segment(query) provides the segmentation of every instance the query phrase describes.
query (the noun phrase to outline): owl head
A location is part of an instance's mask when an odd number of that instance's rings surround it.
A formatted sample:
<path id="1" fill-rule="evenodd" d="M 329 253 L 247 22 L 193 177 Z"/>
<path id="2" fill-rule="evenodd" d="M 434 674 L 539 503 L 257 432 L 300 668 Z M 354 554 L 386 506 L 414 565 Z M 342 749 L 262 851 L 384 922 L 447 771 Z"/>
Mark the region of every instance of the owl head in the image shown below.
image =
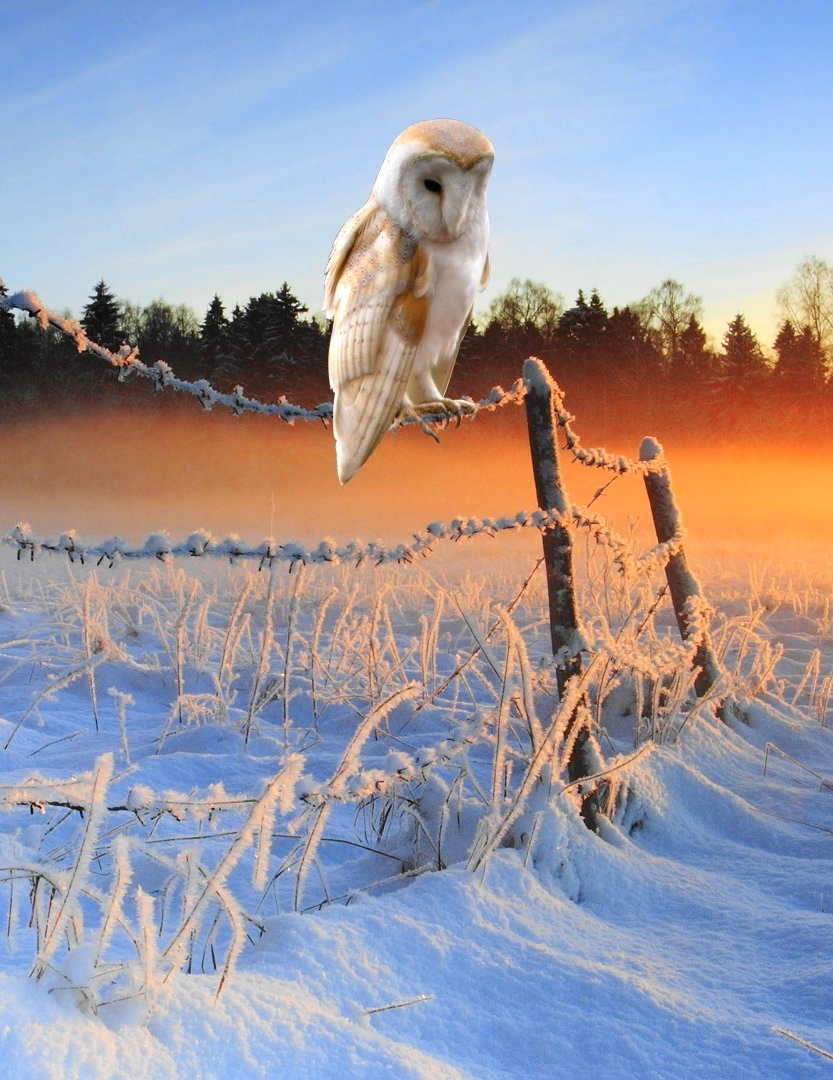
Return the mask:
<path id="1" fill-rule="evenodd" d="M 396 224 L 419 239 L 426 238 L 437 243 L 454 241 L 468 228 L 472 214 L 483 212 L 486 190 L 494 158 L 494 149 L 488 139 L 477 129 L 460 121 L 449 119 L 434 119 L 413 124 L 398 136 L 386 155 L 373 188 L 372 196 L 388 213 Z"/>

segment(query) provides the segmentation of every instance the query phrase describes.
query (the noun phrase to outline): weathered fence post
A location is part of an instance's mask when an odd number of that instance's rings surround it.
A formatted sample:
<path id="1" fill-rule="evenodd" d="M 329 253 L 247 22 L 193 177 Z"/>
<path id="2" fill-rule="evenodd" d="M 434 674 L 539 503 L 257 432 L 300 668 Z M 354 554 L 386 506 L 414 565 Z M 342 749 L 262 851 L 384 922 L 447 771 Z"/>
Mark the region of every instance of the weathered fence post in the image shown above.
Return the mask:
<path id="1" fill-rule="evenodd" d="M 689 568 L 684 551 L 680 548 L 667 559 L 666 576 L 674 610 L 681 637 L 685 640 L 696 638 L 698 642 L 693 663 L 698 669 L 694 686 L 697 697 L 703 697 L 715 686 L 723 673 L 713 650 L 707 626 L 704 622 L 703 596 L 699 583 Z M 646 437 L 641 443 L 639 455 L 640 461 L 654 463 L 658 468 L 645 474 L 645 484 L 658 542 L 665 543 L 682 533 L 682 520 L 672 492 L 670 474 L 661 444 L 654 438 Z M 722 718 L 722 702 L 718 712 Z"/>
<path id="2" fill-rule="evenodd" d="M 567 524 L 557 522 L 544 528 L 542 540 L 548 595 L 551 644 L 556 663 L 556 677 L 559 694 L 562 698 L 568 679 L 581 673 L 581 652 L 584 642 L 579 622 L 574 580 L 572 531 Z M 553 510 L 566 517 L 570 509 L 569 500 L 561 478 L 556 435 L 557 430 L 552 379 L 540 360 L 532 357 L 524 362 L 523 375 L 531 457 L 538 504 L 542 510 Z M 576 735 L 567 765 L 568 779 L 573 782 L 593 774 L 595 764 L 584 709 L 577 709 L 572 716 L 565 734 L 565 741 L 570 741 L 578 723 L 583 725 Z M 582 795 L 581 817 L 592 831 L 597 831 L 598 795 L 593 791 Z"/>
<path id="3" fill-rule="evenodd" d="M 543 549 L 548 593 L 550 630 L 553 654 L 557 659 L 558 692 L 562 693 L 567 679 L 581 670 L 580 653 L 582 642 L 579 626 L 573 570 L 572 532 L 566 524 L 554 523 L 543 530 Z M 557 422 L 555 412 L 551 377 L 540 360 L 532 357 L 524 362 L 523 376 L 531 457 L 538 505 L 543 510 L 554 510 L 563 516 L 569 512 L 569 501 L 561 478 L 556 438 Z"/>

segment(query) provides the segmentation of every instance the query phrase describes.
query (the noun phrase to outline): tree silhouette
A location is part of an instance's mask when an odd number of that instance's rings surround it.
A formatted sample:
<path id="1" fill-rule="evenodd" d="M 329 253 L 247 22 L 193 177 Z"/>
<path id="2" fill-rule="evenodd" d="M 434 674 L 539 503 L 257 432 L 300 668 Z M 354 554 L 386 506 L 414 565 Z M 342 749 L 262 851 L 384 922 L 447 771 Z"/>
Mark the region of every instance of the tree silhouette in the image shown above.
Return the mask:
<path id="1" fill-rule="evenodd" d="M 621 309 L 616 307 L 608 318 L 605 335 L 605 346 L 608 357 L 607 367 L 613 380 L 626 392 L 633 393 L 641 389 L 643 393 L 647 385 L 656 386 L 661 369 L 661 356 L 652 337 L 639 313 L 630 305 Z"/>
<path id="2" fill-rule="evenodd" d="M 160 359 L 170 363 L 192 359 L 198 348 L 200 325 L 193 310 L 186 305 L 172 305 L 161 299 L 152 302 L 141 311 L 137 344 L 145 362 L 153 362 Z"/>
<path id="3" fill-rule="evenodd" d="M 15 318 L 11 311 L 0 306 L 0 370 L 4 370 L 13 366 L 18 342 L 17 326 Z M 8 296 L 8 291 L 4 283 L 0 280 L 0 298 Z"/>
<path id="4" fill-rule="evenodd" d="M 221 360 L 224 354 L 229 324 L 221 299 L 215 294 L 208 308 L 200 330 L 200 354 L 205 363 L 208 370 L 206 374 L 210 372 L 212 376 L 219 377 L 223 375 Z"/>
<path id="5" fill-rule="evenodd" d="M 575 368 L 580 365 L 587 373 L 598 373 L 604 362 L 608 315 L 596 288 L 592 292 L 589 302 L 580 288 L 575 305 L 563 313 L 558 321 L 557 338 L 560 357 L 569 366 Z"/>
<path id="6" fill-rule="evenodd" d="M 825 383 L 826 367 L 824 352 L 811 327 L 805 325 L 798 333 L 790 320 L 786 320 L 781 327 L 775 341 L 775 349 L 777 358 L 774 370 L 778 388 L 781 392 L 786 391 L 797 397 L 813 396 L 821 391 Z"/>
<path id="7" fill-rule="evenodd" d="M 757 338 L 747 324 L 742 314 L 738 314 L 730 323 L 722 341 L 722 370 L 723 382 L 735 390 L 748 391 L 757 387 L 767 374 L 767 363 Z"/>
<path id="8" fill-rule="evenodd" d="M 671 379 L 678 385 L 682 384 L 689 385 L 706 381 L 714 372 L 717 365 L 715 354 L 708 348 L 706 334 L 696 315 L 691 314 L 688 323 L 677 339 L 677 347 L 671 359 Z"/>
<path id="9" fill-rule="evenodd" d="M 779 292 L 779 303 L 792 303 L 797 317 L 783 320 L 774 344 L 777 361 L 770 365 L 743 315 L 738 314 L 727 327 L 719 352 L 709 345 L 701 321 L 702 301 L 670 277 L 640 301 L 609 311 L 597 290 L 579 290 L 575 304 L 565 311 L 562 298 L 542 283 L 512 278 L 506 293 L 492 301 L 483 332 L 473 323 L 464 335 L 454 373 L 454 394 L 483 397 L 493 385 L 510 385 L 518 376 L 522 358 L 541 355 L 567 392 L 571 406 L 584 418 L 623 430 L 622 423 L 648 425 L 657 430 L 714 431 L 715 416 L 752 435 L 775 424 L 788 433 L 825 430 L 827 404 L 833 389 L 823 337 L 827 301 L 833 319 L 833 280 L 827 263 L 815 258 L 805 260 L 794 279 Z M 214 295 L 201 323 L 190 308 L 157 300 L 145 307 L 117 298 L 101 279 L 85 305 L 81 321 L 90 339 L 115 350 L 125 341 L 139 347 L 143 361 L 166 360 L 185 378 L 206 378 L 225 391 L 236 383 L 267 401 L 282 393 L 304 405 L 328 399 L 327 350 L 330 327 L 322 317 L 305 318 L 307 310 L 285 281 L 278 290 L 254 296 L 227 316 L 220 295 Z M 81 400 L 124 399 L 111 369 L 89 361 L 59 332 L 0 309 L 0 383 L 6 408 L 69 407 Z"/>
<path id="10" fill-rule="evenodd" d="M 484 342 L 487 352 L 493 357 L 510 352 L 514 356 L 547 355 L 553 347 L 560 317 L 564 309 L 563 298 L 543 284 L 527 279 L 512 278 L 506 292 L 491 302 L 487 324 L 484 330 Z"/>
<path id="11" fill-rule="evenodd" d="M 102 278 L 96 285 L 88 303 L 84 308 L 80 322 L 88 337 L 108 349 L 115 350 L 122 344 L 120 305 Z"/>
<path id="12" fill-rule="evenodd" d="M 799 329 L 807 326 L 828 358 L 833 350 L 833 266 L 814 255 L 804 259 L 799 265 L 792 279 L 778 291 L 777 301 L 780 311 Z"/>
<path id="13" fill-rule="evenodd" d="M 674 279 L 668 278 L 648 293 L 640 305 L 644 310 L 647 322 L 656 335 L 659 347 L 667 363 L 671 365 L 679 347 L 680 338 L 693 316 L 698 320 L 702 317 L 703 303 L 701 298 L 690 293 L 686 293 L 683 285 Z"/>

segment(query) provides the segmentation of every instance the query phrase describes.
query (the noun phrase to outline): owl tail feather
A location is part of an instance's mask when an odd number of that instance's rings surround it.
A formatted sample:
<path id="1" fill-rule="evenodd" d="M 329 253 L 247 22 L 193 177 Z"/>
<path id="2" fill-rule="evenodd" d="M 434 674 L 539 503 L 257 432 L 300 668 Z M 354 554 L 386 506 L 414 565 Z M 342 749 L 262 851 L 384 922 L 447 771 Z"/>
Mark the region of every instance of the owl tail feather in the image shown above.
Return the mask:
<path id="1" fill-rule="evenodd" d="M 391 386 L 377 377 L 364 377 L 347 382 L 335 394 L 333 428 L 335 437 L 337 470 L 340 483 L 345 485 L 367 460 L 395 420 L 398 411 L 404 384 Z"/>

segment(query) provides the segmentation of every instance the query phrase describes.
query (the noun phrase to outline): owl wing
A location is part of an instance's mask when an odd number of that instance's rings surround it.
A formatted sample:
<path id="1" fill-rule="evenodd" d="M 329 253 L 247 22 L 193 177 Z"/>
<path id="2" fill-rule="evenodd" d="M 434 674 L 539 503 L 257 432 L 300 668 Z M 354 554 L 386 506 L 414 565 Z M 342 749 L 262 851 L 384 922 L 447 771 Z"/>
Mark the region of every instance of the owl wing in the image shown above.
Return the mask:
<path id="1" fill-rule="evenodd" d="M 344 484 L 368 458 L 394 420 L 400 407 L 426 321 L 430 292 L 430 267 L 427 253 L 374 203 L 369 203 L 345 224 L 335 241 L 327 269 L 325 296 L 326 313 L 334 319 L 329 354 L 329 378 L 335 395 L 334 420 L 338 474 Z"/>

